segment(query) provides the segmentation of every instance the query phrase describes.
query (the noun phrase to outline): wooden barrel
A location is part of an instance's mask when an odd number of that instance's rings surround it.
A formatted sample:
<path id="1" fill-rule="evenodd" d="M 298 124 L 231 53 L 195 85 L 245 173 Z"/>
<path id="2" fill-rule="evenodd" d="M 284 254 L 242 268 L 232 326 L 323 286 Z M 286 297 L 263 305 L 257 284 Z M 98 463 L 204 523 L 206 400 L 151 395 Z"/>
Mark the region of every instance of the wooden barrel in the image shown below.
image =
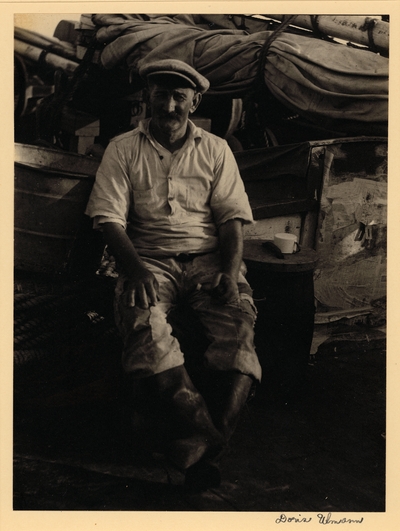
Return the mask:
<path id="1" fill-rule="evenodd" d="M 16 269 L 35 272 L 78 275 L 91 271 L 98 266 L 102 251 L 101 238 L 91 229 L 91 221 L 84 213 L 99 163 L 92 158 L 77 154 L 24 144 L 15 144 L 15 199 L 14 222 L 15 235 L 14 244 L 14 265 Z"/>
<path id="2" fill-rule="evenodd" d="M 281 400 L 295 395 L 305 383 L 306 375 L 314 329 L 314 316 L 315 312 L 314 297 L 313 272 L 318 259 L 317 253 L 311 249 L 302 249 L 298 254 L 284 255 L 284 259 L 277 258 L 270 249 L 263 247 L 261 240 L 246 240 L 244 244 L 243 258 L 248 269 L 247 278 L 253 290 L 253 295 L 258 311 L 258 315 L 255 330 L 255 345 L 263 370 L 263 389 L 272 400 Z"/>

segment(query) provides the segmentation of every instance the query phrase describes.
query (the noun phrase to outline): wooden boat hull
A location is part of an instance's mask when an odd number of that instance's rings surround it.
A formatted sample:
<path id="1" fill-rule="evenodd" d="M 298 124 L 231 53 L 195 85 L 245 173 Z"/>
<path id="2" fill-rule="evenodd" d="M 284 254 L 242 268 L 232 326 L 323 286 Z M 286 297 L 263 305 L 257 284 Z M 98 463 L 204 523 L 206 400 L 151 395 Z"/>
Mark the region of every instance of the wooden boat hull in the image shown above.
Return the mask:
<path id="1" fill-rule="evenodd" d="M 89 157 L 67 152 L 23 144 L 15 144 L 15 200 L 14 223 L 15 230 L 14 251 L 14 265 L 16 269 L 45 273 L 78 274 L 92 270 L 98 265 L 102 251 L 102 243 L 91 228 L 91 222 L 84 212 L 94 180 L 98 162 Z"/>

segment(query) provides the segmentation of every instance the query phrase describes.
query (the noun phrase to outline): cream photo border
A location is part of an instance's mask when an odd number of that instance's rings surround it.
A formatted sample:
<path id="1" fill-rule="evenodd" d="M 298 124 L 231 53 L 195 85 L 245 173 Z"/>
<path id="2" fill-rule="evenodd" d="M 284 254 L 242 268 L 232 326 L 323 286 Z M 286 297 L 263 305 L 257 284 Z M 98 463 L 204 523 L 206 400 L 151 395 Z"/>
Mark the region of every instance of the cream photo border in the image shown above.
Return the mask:
<path id="1" fill-rule="evenodd" d="M 188 1 L 134 2 L 1 2 L 1 22 L 2 26 L 0 63 L 2 75 L 1 148 L 1 173 L 0 188 L 1 192 L 0 225 L 1 229 L 0 274 L 2 301 L 0 306 L 1 340 L 0 403 L 1 435 L 0 458 L 0 531 L 162 531 L 184 529 L 191 530 L 268 531 L 278 526 L 275 522 L 280 513 L 272 512 L 241 513 L 237 512 L 164 512 L 126 511 L 116 512 L 78 511 L 12 511 L 12 446 L 13 320 L 12 316 L 13 300 L 13 114 L 12 96 L 13 92 L 13 35 L 14 13 L 71 14 L 96 12 L 177 13 L 241 13 L 245 7 L 246 13 L 315 14 L 390 14 L 390 53 L 389 162 L 388 283 L 388 313 L 387 336 L 388 354 L 387 375 L 387 510 L 383 513 L 336 513 L 331 517 L 364 518 L 363 524 L 342 524 L 334 527 L 358 528 L 364 531 L 397 530 L 400 526 L 400 485 L 399 388 L 400 374 L 397 356 L 400 351 L 400 336 L 396 329 L 400 323 L 398 298 L 400 294 L 399 267 L 399 246 L 396 233 L 400 226 L 400 187 L 396 182 L 399 164 L 397 151 L 399 143 L 400 91 L 400 1 L 292 1 L 288 0 L 255 2 L 229 1 L 216 2 Z M 316 517 L 308 524 L 281 524 L 309 530 L 320 527 Z M 286 513 L 287 516 L 299 517 L 299 513 Z M 302 517 L 311 516 L 315 513 L 301 513 Z"/>

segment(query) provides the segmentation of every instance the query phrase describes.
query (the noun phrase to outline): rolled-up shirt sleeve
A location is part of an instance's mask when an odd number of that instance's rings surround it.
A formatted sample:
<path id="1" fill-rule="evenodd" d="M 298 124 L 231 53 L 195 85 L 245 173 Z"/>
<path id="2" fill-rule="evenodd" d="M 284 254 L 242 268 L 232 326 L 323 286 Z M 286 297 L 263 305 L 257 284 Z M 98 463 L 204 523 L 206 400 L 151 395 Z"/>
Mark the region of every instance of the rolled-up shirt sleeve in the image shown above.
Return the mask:
<path id="1" fill-rule="evenodd" d="M 233 219 L 239 219 L 245 224 L 253 223 L 253 217 L 247 194 L 246 195 L 244 184 L 241 178 L 236 160 L 227 143 L 216 161 L 215 170 L 215 182 L 211 199 L 211 206 L 215 222 L 218 227 L 227 221 Z"/>
<path id="2" fill-rule="evenodd" d="M 107 148 L 97 172 L 95 182 L 93 186 L 85 212 L 89 217 L 93 218 L 93 227 L 98 230 L 104 222 L 115 222 L 120 224 L 126 229 L 130 205 L 131 197 L 131 186 L 127 162 L 124 153 L 120 150 L 117 142 L 111 141 Z"/>

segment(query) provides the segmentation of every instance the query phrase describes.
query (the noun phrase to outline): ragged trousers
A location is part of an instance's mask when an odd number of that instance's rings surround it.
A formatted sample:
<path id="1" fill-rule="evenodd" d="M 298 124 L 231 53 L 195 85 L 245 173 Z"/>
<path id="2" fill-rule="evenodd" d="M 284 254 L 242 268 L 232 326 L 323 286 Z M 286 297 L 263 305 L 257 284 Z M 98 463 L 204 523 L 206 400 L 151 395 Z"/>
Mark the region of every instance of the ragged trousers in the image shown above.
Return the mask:
<path id="1" fill-rule="evenodd" d="M 213 276 L 220 270 L 220 255 L 216 252 L 196 257 L 188 262 L 181 262 L 173 258 L 142 258 L 147 267 L 155 276 L 159 284 L 159 302 L 147 309 L 136 307 L 128 308 L 123 303 L 124 285 L 127 278 L 120 274 L 115 291 L 115 313 L 116 323 L 123 340 L 122 366 L 125 372 L 136 378 L 145 378 L 184 364 L 185 359 L 179 343 L 168 320 L 168 314 L 178 305 L 184 301 L 193 309 L 202 325 L 209 344 L 204 354 L 204 366 L 211 370 L 239 372 L 250 376 L 256 381 L 261 381 L 261 367 L 254 346 L 254 326 L 256 318 L 256 311 L 252 298 L 252 291 L 245 278 L 245 266 L 243 262 L 238 281 L 240 297 L 236 302 L 223 304 L 209 294 Z"/>

